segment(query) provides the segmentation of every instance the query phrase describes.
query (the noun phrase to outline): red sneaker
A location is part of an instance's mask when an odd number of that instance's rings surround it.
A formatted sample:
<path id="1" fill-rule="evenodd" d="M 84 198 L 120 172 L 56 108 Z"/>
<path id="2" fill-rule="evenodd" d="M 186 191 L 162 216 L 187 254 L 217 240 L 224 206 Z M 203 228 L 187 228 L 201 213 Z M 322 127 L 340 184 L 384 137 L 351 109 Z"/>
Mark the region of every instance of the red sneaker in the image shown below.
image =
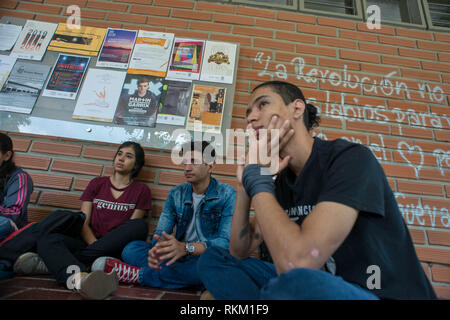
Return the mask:
<path id="1" fill-rule="evenodd" d="M 91 267 L 91 271 L 100 270 L 108 273 L 114 270 L 116 272 L 120 282 L 128 284 L 139 284 L 139 272 L 141 268 L 126 264 L 118 259 L 110 257 L 98 257 L 94 262 Z"/>

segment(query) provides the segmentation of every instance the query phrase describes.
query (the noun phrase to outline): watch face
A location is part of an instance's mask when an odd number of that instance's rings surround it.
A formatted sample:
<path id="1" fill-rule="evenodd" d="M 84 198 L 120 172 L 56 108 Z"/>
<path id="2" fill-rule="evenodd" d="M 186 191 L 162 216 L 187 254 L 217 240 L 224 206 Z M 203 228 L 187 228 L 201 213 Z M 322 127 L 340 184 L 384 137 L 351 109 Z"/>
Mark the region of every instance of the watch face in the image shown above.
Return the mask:
<path id="1" fill-rule="evenodd" d="M 187 243 L 186 248 L 187 246 L 187 250 L 189 253 L 193 253 L 195 249 L 194 245 L 191 243 Z"/>

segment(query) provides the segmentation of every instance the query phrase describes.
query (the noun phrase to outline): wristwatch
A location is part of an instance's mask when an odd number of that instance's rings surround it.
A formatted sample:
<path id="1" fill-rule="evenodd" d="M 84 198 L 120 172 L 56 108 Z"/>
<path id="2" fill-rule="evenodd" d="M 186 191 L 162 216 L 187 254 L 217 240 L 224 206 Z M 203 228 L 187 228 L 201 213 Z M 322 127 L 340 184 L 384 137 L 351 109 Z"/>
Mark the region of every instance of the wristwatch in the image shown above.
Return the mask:
<path id="1" fill-rule="evenodd" d="M 186 242 L 186 246 L 185 246 L 187 254 L 189 255 L 193 255 L 195 248 L 194 244 L 190 242 Z"/>

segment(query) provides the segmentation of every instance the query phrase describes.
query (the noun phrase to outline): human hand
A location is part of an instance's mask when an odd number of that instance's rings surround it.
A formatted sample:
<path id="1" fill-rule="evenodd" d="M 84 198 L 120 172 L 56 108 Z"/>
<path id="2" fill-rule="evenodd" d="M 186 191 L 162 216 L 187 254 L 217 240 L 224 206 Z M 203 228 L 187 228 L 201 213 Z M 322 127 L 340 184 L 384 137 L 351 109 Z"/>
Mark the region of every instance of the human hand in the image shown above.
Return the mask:
<path id="1" fill-rule="evenodd" d="M 185 247 L 184 243 L 179 241 L 172 235 L 170 235 L 163 231 L 161 239 L 164 241 L 160 241 L 155 245 L 156 249 L 156 254 L 158 257 L 159 261 L 163 262 L 162 261 L 170 259 L 166 264 L 166 266 L 169 266 L 175 262 L 181 257 L 186 255 Z"/>
<path id="2" fill-rule="evenodd" d="M 159 254 L 157 254 L 157 244 L 161 241 L 162 241 L 160 236 L 155 234 L 152 238 L 158 242 L 148 251 L 148 259 L 147 257 L 149 267 L 155 270 L 161 270 L 161 266 L 160 265 L 163 260 L 161 259 Z"/>

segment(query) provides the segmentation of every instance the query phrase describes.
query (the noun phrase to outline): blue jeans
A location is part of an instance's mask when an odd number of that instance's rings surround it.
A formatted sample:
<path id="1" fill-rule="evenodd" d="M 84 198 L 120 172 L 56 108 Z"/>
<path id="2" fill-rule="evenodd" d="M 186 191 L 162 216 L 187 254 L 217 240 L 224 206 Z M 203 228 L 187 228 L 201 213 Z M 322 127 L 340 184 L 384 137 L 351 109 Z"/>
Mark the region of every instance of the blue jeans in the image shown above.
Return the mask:
<path id="1" fill-rule="evenodd" d="M 273 264 L 253 258 L 248 258 L 243 260 L 233 257 L 227 250 L 216 247 L 207 249 L 202 255 L 198 263 L 198 271 L 205 286 L 216 299 L 251 300 L 261 299 L 266 300 L 341 300 L 378 300 L 377 296 L 358 286 L 345 281 L 341 278 L 324 271 L 304 268 L 297 268 L 278 276 Z"/>
<path id="2" fill-rule="evenodd" d="M 0 216 L 0 241 L 4 240 L 4 239 L 16 230 L 11 223 L 12 222 L 10 219 L 3 216 Z"/>
<path id="3" fill-rule="evenodd" d="M 141 285 L 168 289 L 174 289 L 192 286 L 202 286 L 202 283 L 198 275 L 197 266 L 198 256 L 186 256 L 179 259 L 176 262 L 169 266 L 164 265 L 168 261 L 165 261 L 161 264 L 162 270 L 154 270 L 149 267 L 147 259 L 149 250 L 152 248 L 151 244 L 144 241 L 133 241 L 126 246 L 122 252 L 122 258 L 125 263 L 141 268 L 139 275 L 139 282 Z"/>

